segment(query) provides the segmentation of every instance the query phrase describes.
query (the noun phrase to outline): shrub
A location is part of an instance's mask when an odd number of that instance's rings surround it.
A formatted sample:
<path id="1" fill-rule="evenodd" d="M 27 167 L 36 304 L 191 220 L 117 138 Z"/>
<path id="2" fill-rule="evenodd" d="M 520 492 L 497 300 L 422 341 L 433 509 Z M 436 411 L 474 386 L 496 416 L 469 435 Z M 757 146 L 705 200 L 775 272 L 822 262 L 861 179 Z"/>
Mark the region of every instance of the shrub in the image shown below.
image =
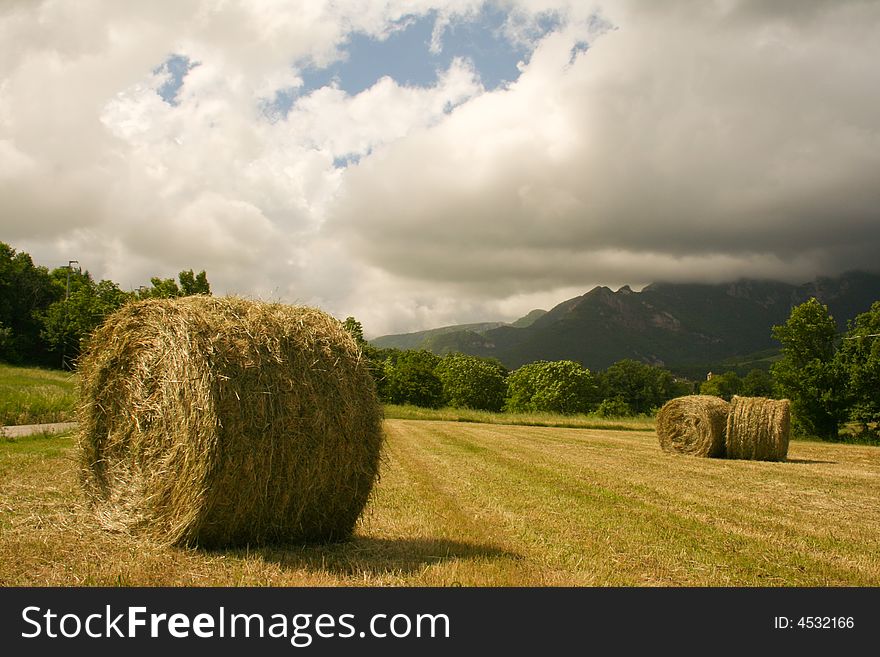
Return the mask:
<path id="1" fill-rule="evenodd" d="M 585 368 L 578 363 L 571 361 L 540 361 L 523 366 L 508 376 L 508 398 L 505 409 L 515 412 L 528 412 L 532 411 L 568 414 L 585 413 L 590 410 L 596 399 L 597 388 L 593 375 Z"/>
<path id="2" fill-rule="evenodd" d="M 600 403 L 596 410 L 597 414 L 602 417 L 626 417 L 634 415 L 633 411 L 627 402 L 618 396 L 614 398 L 605 399 Z"/>
<path id="3" fill-rule="evenodd" d="M 409 404 L 430 408 L 437 408 L 442 406 L 444 400 L 442 383 L 433 370 L 439 362 L 439 357 L 425 350 L 401 352 L 394 363 L 387 359 L 384 375 L 384 393 L 388 401 L 395 404 Z"/>
<path id="4" fill-rule="evenodd" d="M 444 398 L 447 404 L 454 407 L 494 411 L 500 411 L 503 406 L 506 390 L 506 371 L 500 363 L 472 356 L 456 353 L 444 357 L 436 367 L 435 372 L 442 384 Z"/>

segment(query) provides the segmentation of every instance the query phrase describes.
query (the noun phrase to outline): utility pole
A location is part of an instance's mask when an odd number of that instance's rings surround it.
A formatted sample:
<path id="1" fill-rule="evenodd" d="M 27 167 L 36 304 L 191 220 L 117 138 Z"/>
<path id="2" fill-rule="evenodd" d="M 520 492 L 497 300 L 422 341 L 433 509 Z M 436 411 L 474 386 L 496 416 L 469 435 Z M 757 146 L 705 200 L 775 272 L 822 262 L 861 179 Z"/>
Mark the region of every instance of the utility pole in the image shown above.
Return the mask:
<path id="1" fill-rule="evenodd" d="M 61 366 L 62 370 L 65 369 L 66 361 L 66 333 L 68 326 L 68 312 L 70 288 L 70 279 L 72 267 L 76 263 L 79 272 L 80 269 L 78 260 L 69 260 L 67 266 L 67 275 L 65 301 L 65 338 L 62 342 L 62 355 Z"/>

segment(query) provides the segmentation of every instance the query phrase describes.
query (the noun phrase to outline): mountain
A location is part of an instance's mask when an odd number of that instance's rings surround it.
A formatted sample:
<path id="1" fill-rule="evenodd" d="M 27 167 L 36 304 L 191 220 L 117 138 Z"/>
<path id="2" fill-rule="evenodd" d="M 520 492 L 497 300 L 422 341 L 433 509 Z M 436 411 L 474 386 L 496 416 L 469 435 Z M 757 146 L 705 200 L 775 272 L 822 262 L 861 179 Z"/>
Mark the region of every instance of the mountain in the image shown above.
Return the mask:
<path id="1" fill-rule="evenodd" d="M 779 348 L 771 335 L 771 327 L 786 321 L 792 308 L 814 296 L 828 306 L 840 329 L 845 330 L 847 321 L 869 308 L 872 302 L 880 299 L 880 273 L 850 272 L 834 278 L 826 277 L 801 285 L 745 279 L 723 284 L 689 284 L 655 283 L 636 293 L 627 286 L 615 291 L 605 287 L 597 287 L 583 295 L 564 301 L 546 313 L 535 311 L 513 324 L 474 324 L 376 339 L 373 343 L 382 347 L 392 337 L 401 348 L 426 348 L 440 354 L 454 351 L 496 358 L 511 369 L 536 360 L 573 359 L 592 369 L 603 369 L 620 359 L 629 358 L 669 367 L 684 367 L 717 362 Z"/>
<path id="2" fill-rule="evenodd" d="M 380 348 L 415 349 L 427 349 L 439 354 L 462 350 L 459 346 L 478 339 L 483 332 L 503 326 L 512 326 L 523 328 L 531 325 L 548 311 L 536 309 L 524 316 L 509 324 L 502 322 L 487 322 L 447 326 L 410 333 L 386 335 L 370 340 L 371 344 Z M 447 343 L 455 348 L 447 349 Z"/>
<path id="3" fill-rule="evenodd" d="M 546 310 L 538 309 L 534 309 L 526 315 L 511 323 L 509 325 L 518 328 L 524 328 L 530 326 L 541 317 L 548 313 Z"/>
<path id="4" fill-rule="evenodd" d="M 369 341 L 375 346 L 381 348 L 415 349 L 430 348 L 427 346 L 441 336 L 452 333 L 462 333 L 473 332 L 478 333 L 506 325 L 502 322 L 487 322 L 479 323 L 448 326 L 410 333 L 381 336 Z"/>

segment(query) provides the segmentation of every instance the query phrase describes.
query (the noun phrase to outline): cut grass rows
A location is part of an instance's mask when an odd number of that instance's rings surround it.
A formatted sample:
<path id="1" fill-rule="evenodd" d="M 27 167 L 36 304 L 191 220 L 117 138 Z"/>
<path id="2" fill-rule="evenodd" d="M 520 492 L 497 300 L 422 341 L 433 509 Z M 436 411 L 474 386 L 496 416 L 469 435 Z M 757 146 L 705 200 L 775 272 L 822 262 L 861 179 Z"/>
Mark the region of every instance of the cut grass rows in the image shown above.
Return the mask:
<path id="1" fill-rule="evenodd" d="M 0 585 L 199 585 L 638 586 L 647 585 L 726 586 L 880 586 L 880 453 L 877 448 L 793 441 L 788 463 L 760 463 L 673 456 L 660 452 L 654 432 L 572 429 L 387 419 L 388 442 L 381 480 L 353 541 L 329 546 L 291 546 L 215 552 L 160 548 L 126 535 L 106 533 L 96 528 L 82 508 L 75 480 L 71 437 L 33 438 L 0 444 Z"/>
<path id="2" fill-rule="evenodd" d="M 856 523 L 849 543 L 835 535 L 843 519 L 820 504 L 818 508 L 791 507 L 772 496 L 755 496 L 754 490 L 741 488 L 742 470 L 757 465 L 766 471 L 795 464 L 756 464 L 670 457 L 656 452 L 654 435 L 647 434 L 645 444 L 637 445 L 626 435 L 628 450 L 635 459 L 603 458 L 607 450 L 572 450 L 554 434 L 553 446 L 535 444 L 535 435 L 517 436 L 515 431 L 507 433 L 503 444 L 484 435 L 459 430 L 443 437 L 444 444 L 457 443 L 468 453 L 475 444 L 489 444 L 491 453 L 482 453 L 481 462 L 495 465 L 461 477 L 480 476 L 484 488 L 514 486 L 521 492 L 519 499 L 530 498 L 535 502 L 513 508 L 511 516 L 545 538 L 560 534 L 553 517 L 580 518 L 576 531 L 545 542 L 566 553 L 564 561 L 586 557 L 589 564 L 615 562 L 615 571 L 603 574 L 601 583 L 633 585 L 649 572 L 652 583 L 689 585 L 705 583 L 703 572 L 717 570 L 713 584 L 761 585 L 767 583 L 832 584 L 873 581 L 877 571 L 872 559 L 849 560 L 852 550 L 867 558 L 878 545 L 876 510 L 858 519 L 873 526 L 867 547 Z M 865 512 L 866 494 L 873 482 L 867 476 L 850 489 L 829 490 L 828 498 L 842 508 Z M 701 470 L 679 478 L 663 475 L 663 464 L 694 466 Z M 718 470 L 723 474 L 721 487 L 708 484 L 701 493 L 690 486 Z M 795 478 L 784 484 L 796 492 L 800 487 Z M 596 537 L 613 537 L 608 546 L 596 542 Z M 686 555 L 687 567 L 677 563 L 678 555 Z M 584 576 L 595 577 L 594 565 Z M 435 470 L 449 459 L 435 461 Z M 639 563 L 630 562 L 635 554 Z"/>

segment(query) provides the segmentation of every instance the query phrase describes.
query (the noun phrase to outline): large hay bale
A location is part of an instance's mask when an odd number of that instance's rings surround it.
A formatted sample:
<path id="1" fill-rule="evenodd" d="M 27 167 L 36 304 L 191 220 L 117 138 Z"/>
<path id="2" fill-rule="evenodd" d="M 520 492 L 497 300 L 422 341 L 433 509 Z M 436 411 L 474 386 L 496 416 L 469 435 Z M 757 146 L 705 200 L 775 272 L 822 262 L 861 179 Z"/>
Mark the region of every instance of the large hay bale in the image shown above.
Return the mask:
<path id="1" fill-rule="evenodd" d="M 786 400 L 776 400 L 757 397 L 753 398 L 734 396 L 732 400 L 726 428 L 726 454 L 728 458 L 758 460 L 781 461 L 786 459 L 790 436 L 790 402 Z"/>
<path id="2" fill-rule="evenodd" d="M 80 394 L 79 437 L 81 480 L 86 496 L 104 527 L 144 534 L 163 543 L 212 547 L 281 542 L 334 541 L 349 537 L 377 478 L 382 440 L 381 413 L 372 379 L 358 347 L 339 322 L 320 310 L 232 298 L 197 296 L 171 300 L 152 300 L 129 304 L 114 314 L 96 331 L 79 363 Z"/>
<path id="3" fill-rule="evenodd" d="M 730 405 L 720 397 L 705 395 L 691 395 L 673 399 L 666 403 L 659 411 L 656 418 L 656 430 L 661 448 L 665 451 L 671 453 L 687 454 L 705 457 L 724 457 L 725 440 L 724 435 Z"/>

